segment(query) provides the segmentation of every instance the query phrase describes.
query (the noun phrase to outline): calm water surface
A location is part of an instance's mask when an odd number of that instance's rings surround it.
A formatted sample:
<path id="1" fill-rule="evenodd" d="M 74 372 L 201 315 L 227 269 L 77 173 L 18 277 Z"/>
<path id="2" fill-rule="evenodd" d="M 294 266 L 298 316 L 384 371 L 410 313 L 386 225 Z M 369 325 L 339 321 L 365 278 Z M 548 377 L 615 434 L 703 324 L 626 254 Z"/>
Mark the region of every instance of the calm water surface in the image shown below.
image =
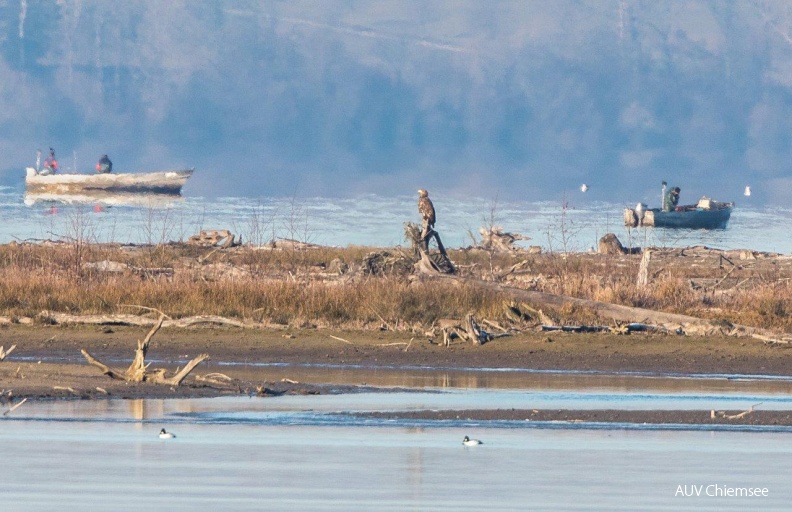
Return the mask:
<path id="1" fill-rule="evenodd" d="M 559 424 L 554 422 L 511 422 L 354 420 L 347 412 L 421 408 L 526 406 L 543 398 L 520 390 L 437 390 L 433 393 L 382 393 L 335 396 L 293 396 L 273 398 L 223 398 L 219 399 L 46 402 L 27 403 L 0 421 L 0 439 L 4 445 L 0 474 L 4 483 L 4 502 L 20 510 L 106 510 L 108 502 L 121 509 L 192 510 L 697 510 L 786 510 L 792 495 L 786 472 L 792 460 L 792 431 L 709 431 L 702 428 L 657 430 L 636 425 Z M 769 496 L 750 498 L 709 496 L 685 497 L 678 486 L 694 486 L 767 487 Z M 708 406 L 718 399 L 744 403 L 772 398 L 764 393 L 702 399 Z M 588 398 L 618 406 L 633 399 L 616 393 Z M 471 449 L 460 445 L 465 434 L 482 439 L 486 444 Z M 156 434 L 162 426 L 177 434 L 176 440 L 160 440 Z M 561 406 L 573 391 L 567 391 L 552 398 Z M 689 398 L 666 396 L 673 407 Z"/>
<path id="2" fill-rule="evenodd" d="M 786 473 L 792 458 L 788 437 L 771 434 L 676 432 L 587 431 L 432 428 L 364 428 L 177 425 L 178 438 L 164 442 L 156 437 L 157 425 L 90 423 L 86 425 L 18 422 L 4 425 L 3 499 L 9 510 L 107 510 L 109 503 L 113 509 L 188 510 L 696 510 L 787 510 L 792 495 Z M 680 485 L 718 485 L 722 487 L 766 487 L 770 496 L 757 498 L 674 497 Z M 474 433 L 486 443 L 476 448 L 464 448 L 459 441 L 465 433 Z"/>
<path id="3" fill-rule="evenodd" d="M 369 195 L 346 199 L 332 198 L 252 198 L 234 197 L 208 198 L 198 197 L 137 199 L 134 203 L 111 205 L 96 202 L 73 205 L 44 201 L 26 205 L 23 192 L 0 188 L 0 214 L 5 221 L 0 227 L 0 244 L 13 240 L 74 238 L 78 236 L 93 241 L 132 243 L 156 243 L 185 240 L 202 229 L 228 229 L 247 242 L 261 245 L 274 237 L 295 239 L 331 246 L 363 245 L 384 247 L 404 244 L 403 227 L 406 221 L 419 222 L 415 196 L 388 197 Z M 726 230 L 703 230 L 627 229 L 623 226 L 622 211 L 626 204 L 593 202 L 580 195 L 567 201 L 521 202 L 449 197 L 432 194 L 438 214 L 438 229 L 447 247 L 465 247 L 472 244 L 471 232 L 476 236 L 480 227 L 493 223 L 532 238 L 522 245 L 538 245 L 550 251 L 584 251 L 595 247 L 599 238 L 609 232 L 615 233 L 625 245 L 668 247 L 703 245 L 723 249 L 750 249 L 788 254 L 792 252 L 792 239 L 787 235 L 792 213 L 788 207 L 754 207 L 749 200 L 737 206 Z"/>

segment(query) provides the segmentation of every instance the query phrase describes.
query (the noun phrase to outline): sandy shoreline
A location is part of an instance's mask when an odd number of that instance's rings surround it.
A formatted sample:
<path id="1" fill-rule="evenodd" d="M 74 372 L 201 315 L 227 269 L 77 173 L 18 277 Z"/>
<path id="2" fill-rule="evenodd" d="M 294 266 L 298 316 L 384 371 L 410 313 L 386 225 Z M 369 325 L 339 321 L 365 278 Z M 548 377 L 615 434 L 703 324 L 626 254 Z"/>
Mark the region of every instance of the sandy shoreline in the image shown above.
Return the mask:
<path id="1" fill-rule="evenodd" d="M 172 371 L 199 353 L 208 353 L 212 359 L 202 364 L 178 387 L 112 380 L 85 362 L 79 350 L 84 348 L 111 366 L 123 369 L 131 362 L 136 341 L 144 337 L 148 329 L 122 326 L 63 326 L 15 325 L 0 327 L 0 346 L 18 346 L 0 365 L 0 386 L 6 406 L 20 399 L 188 398 L 242 395 L 276 396 L 286 393 L 319 394 L 356 392 L 369 389 L 368 382 L 378 368 L 431 374 L 433 368 L 462 369 L 473 378 L 477 378 L 477 368 L 503 368 L 614 373 L 639 372 L 650 374 L 729 374 L 792 377 L 788 362 L 792 352 L 784 346 L 771 346 L 755 340 L 724 337 L 706 338 L 649 334 L 630 335 L 526 332 L 512 337 L 499 338 L 482 346 L 457 342 L 446 348 L 420 334 L 402 332 L 301 330 L 267 331 L 219 327 L 191 329 L 162 329 L 156 336 L 148 353 L 153 366 Z M 711 419 L 708 411 L 506 411 L 420 412 L 418 416 L 427 419 L 461 415 L 473 419 L 512 419 L 546 421 L 604 421 L 608 422 L 773 425 L 792 425 L 791 412 L 758 410 L 739 419 Z M 356 367 L 359 381 L 341 382 L 330 377 L 323 381 L 307 379 L 303 369 L 311 366 Z M 274 371 L 277 363 L 289 365 L 287 370 Z M 205 380 L 218 372 L 224 377 Z"/>
<path id="2" fill-rule="evenodd" d="M 755 339 L 723 336 L 685 336 L 638 333 L 631 334 L 542 332 L 531 330 L 507 337 L 499 338 L 481 346 L 455 340 L 448 349 L 422 333 L 383 331 L 351 331 L 318 329 L 272 330 L 245 329 L 224 327 L 189 328 L 163 328 L 155 335 L 148 357 L 162 361 L 176 361 L 205 352 L 215 361 L 354 364 L 359 365 L 426 366 L 452 368 L 528 368 L 540 370 L 565 370 L 588 371 L 792 376 L 792 346 L 767 344 Z M 79 349 L 86 349 L 98 358 L 131 361 L 137 341 L 146 335 L 148 328 L 123 326 L 73 326 L 12 325 L 0 327 L 0 346 L 18 345 L 15 351 L 0 367 L 7 366 L 20 359 L 53 358 L 84 362 Z"/>

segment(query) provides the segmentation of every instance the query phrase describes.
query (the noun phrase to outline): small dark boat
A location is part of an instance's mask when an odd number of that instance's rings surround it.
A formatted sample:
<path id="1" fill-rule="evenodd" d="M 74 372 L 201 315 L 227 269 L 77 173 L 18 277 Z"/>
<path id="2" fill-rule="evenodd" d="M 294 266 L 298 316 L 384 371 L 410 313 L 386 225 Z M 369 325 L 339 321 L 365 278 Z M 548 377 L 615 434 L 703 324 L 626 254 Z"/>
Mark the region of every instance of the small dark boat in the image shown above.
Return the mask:
<path id="1" fill-rule="evenodd" d="M 724 229 L 727 225 L 734 206 L 734 202 L 720 202 L 704 197 L 694 205 L 678 206 L 672 211 L 663 211 L 658 208 L 647 209 L 645 205 L 640 203 L 634 208 L 624 208 L 624 222 L 626 227 L 656 227 L 690 229 Z"/>

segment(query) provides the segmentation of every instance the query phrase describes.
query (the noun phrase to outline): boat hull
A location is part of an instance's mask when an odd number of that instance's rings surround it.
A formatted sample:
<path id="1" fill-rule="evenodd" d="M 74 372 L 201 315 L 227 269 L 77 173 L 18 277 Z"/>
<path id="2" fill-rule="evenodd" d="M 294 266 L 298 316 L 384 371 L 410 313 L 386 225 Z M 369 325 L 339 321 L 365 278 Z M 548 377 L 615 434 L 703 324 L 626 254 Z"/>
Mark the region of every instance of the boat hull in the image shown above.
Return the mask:
<path id="1" fill-rule="evenodd" d="M 726 229 L 733 207 L 733 203 L 721 203 L 716 207 L 708 209 L 698 208 L 691 208 L 667 212 L 657 209 L 638 210 L 630 208 L 625 209 L 624 215 L 625 219 L 625 225 L 629 227 L 658 227 L 678 229 Z"/>
<path id="2" fill-rule="evenodd" d="M 63 194 L 72 194 L 95 191 L 137 193 L 180 194 L 182 187 L 193 173 L 193 169 L 136 173 L 76 174 L 63 174 L 43 175 L 39 174 L 32 168 L 27 168 L 26 185 L 27 192 L 34 193 Z"/>

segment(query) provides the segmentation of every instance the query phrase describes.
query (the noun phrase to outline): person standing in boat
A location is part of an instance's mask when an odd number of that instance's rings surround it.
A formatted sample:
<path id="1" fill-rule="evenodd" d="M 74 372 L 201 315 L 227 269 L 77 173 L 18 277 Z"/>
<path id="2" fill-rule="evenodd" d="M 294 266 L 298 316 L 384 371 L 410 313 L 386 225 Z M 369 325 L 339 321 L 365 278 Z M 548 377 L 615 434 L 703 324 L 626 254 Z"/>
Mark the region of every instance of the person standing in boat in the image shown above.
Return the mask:
<path id="1" fill-rule="evenodd" d="M 44 167 L 40 173 L 46 175 L 49 174 L 55 174 L 58 170 L 58 163 L 56 159 L 54 149 L 50 147 L 50 151 L 49 156 L 45 159 L 44 163 Z"/>
<path id="2" fill-rule="evenodd" d="M 678 187 L 672 187 L 666 194 L 664 198 L 663 207 L 663 211 L 667 212 L 674 211 L 676 208 L 679 200 L 680 188 Z"/>
<path id="3" fill-rule="evenodd" d="M 112 163 L 107 154 L 103 154 L 96 165 L 96 169 L 97 173 L 112 173 Z"/>

